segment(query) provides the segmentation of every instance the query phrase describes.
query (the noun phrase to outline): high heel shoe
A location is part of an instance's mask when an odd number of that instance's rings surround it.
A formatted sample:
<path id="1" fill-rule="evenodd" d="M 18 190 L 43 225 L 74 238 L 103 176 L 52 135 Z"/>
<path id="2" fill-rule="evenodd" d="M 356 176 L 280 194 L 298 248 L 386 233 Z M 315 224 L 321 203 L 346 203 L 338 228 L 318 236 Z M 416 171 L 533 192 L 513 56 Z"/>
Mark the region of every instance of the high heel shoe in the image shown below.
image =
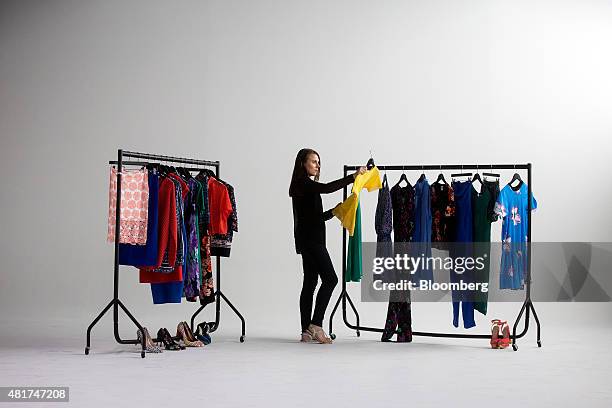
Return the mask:
<path id="1" fill-rule="evenodd" d="M 159 343 L 163 345 L 166 350 L 178 351 L 184 349 L 184 347 L 174 341 L 172 337 L 166 328 L 160 328 L 157 334 L 157 339 Z"/>
<path id="2" fill-rule="evenodd" d="M 210 328 L 208 324 L 209 323 L 203 322 L 199 324 L 198 324 L 195 335 L 197 339 L 204 343 L 206 345 L 210 344 L 212 341 L 210 334 L 208 333 Z"/>
<path id="3" fill-rule="evenodd" d="M 149 353 L 162 353 L 162 350 L 154 344 L 152 339 L 150 336 L 148 331 L 146 327 L 143 327 L 144 336 L 145 342 L 145 351 Z M 142 344 L 143 335 L 140 329 L 138 329 L 137 332 L 137 338 L 140 346 L 141 343 Z"/>
<path id="4" fill-rule="evenodd" d="M 494 319 L 490 322 L 492 323 L 492 328 L 491 347 L 495 349 L 503 349 L 507 348 L 510 344 L 510 338 L 509 327 L 506 321 L 502 321 L 498 319 Z"/>
<path id="5" fill-rule="evenodd" d="M 310 324 L 308 328 L 308 332 L 310 332 L 315 342 L 321 344 L 332 344 L 333 342 L 331 338 L 327 336 L 327 335 L 322 328 L 322 327 L 311 324 Z"/>
<path id="6" fill-rule="evenodd" d="M 188 347 L 203 347 L 204 343 L 196 339 L 190 329 L 186 322 L 180 322 L 177 327 L 177 336 L 182 338 L 184 344 Z"/>
<path id="7" fill-rule="evenodd" d="M 502 321 L 501 324 L 500 332 L 502 336 L 502 337 L 499 341 L 499 348 L 503 349 L 507 348 L 510 344 L 510 337 L 509 326 L 506 321 Z"/>
<path id="8" fill-rule="evenodd" d="M 500 333 L 499 328 L 499 324 L 497 324 L 501 321 L 498 319 L 493 319 L 495 320 L 491 320 L 492 325 L 491 328 L 491 337 L 490 344 L 492 349 L 496 349 L 499 348 L 499 335 Z"/>

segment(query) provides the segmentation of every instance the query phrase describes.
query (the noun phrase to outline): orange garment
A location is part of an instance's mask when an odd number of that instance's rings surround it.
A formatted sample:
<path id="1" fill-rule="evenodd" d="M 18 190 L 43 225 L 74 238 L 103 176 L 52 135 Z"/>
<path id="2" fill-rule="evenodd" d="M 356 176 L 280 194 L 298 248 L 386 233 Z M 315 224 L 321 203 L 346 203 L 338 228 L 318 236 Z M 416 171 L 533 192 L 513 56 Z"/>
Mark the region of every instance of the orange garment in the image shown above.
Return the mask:
<path id="1" fill-rule="evenodd" d="M 228 225 L 227 220 L 233 209 L 227 188 L 224 184 L 212 177 L 208 178 L 208 194 L 210 218 L 209 224 L 208 235 L 221 234 L 227 234 L 228 230 L 227 229 Z"/>

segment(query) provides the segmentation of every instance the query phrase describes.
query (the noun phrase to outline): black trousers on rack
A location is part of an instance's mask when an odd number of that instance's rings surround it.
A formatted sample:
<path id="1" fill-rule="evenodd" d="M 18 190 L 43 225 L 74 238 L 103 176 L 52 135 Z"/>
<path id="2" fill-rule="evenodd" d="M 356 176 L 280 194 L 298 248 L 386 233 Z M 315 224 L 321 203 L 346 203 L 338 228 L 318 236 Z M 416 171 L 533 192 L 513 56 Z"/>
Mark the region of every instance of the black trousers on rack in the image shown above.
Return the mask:
<path id="1" fill-rule="evenodd" d="M 318 326 L 322 326 L 325 312 L 335 287 L 338 283 L 338 278 L 334 269 L 326 247 L 323 244 L 307 245 L 301 249 L 301 253 L 303 262 L 303 285 L 300 297 L 300 305 L 301 325 L 302 331 L 305 331 L 311 323 Z M 314 313 L 312 311 L 312 307 L 314 292 L 320 276 L 322 282 L 317 294 Z"/>

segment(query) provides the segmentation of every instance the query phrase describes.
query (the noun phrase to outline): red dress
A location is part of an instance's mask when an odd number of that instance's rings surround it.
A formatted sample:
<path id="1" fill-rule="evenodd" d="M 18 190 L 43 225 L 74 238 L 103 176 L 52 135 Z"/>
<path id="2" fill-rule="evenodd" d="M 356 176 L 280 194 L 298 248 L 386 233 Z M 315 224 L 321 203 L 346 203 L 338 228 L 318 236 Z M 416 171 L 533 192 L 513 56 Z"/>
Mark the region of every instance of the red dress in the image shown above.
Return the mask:
<path id="1" fill-rule="evenodd" d="M 161 266 L 165 250 L 168 249 L 168 262 L 171 266 L 176 264 L 177 246 L 177 239 L 176 194 L 174 183 L 169 178 L 163 178 L 160 182 L 160 186 L 158 196 L 158 251 L 157 265 L 153 267 L 148 267 L 140 268 L 140 283 L 158 283 L 180 281 L 183 279 L 181 266 L 175 267 L 174 271 L 170 273 L 166 273 L 154 272 L 153 270 Z"/>

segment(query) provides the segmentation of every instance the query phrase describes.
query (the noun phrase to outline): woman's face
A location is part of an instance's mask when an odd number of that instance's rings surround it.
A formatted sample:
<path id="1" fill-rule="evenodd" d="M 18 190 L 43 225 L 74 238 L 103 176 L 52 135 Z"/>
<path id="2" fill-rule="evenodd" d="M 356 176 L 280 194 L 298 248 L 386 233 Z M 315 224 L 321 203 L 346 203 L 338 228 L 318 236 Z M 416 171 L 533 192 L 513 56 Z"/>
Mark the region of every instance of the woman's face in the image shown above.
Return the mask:
<path id="1" fill-rule="evenodd" d="M 307 156 L 304 166 L 308 176 L 314 176 L 319 173 L 320 165 L 319 158 L 317 154 L 311 153 Z"/>

